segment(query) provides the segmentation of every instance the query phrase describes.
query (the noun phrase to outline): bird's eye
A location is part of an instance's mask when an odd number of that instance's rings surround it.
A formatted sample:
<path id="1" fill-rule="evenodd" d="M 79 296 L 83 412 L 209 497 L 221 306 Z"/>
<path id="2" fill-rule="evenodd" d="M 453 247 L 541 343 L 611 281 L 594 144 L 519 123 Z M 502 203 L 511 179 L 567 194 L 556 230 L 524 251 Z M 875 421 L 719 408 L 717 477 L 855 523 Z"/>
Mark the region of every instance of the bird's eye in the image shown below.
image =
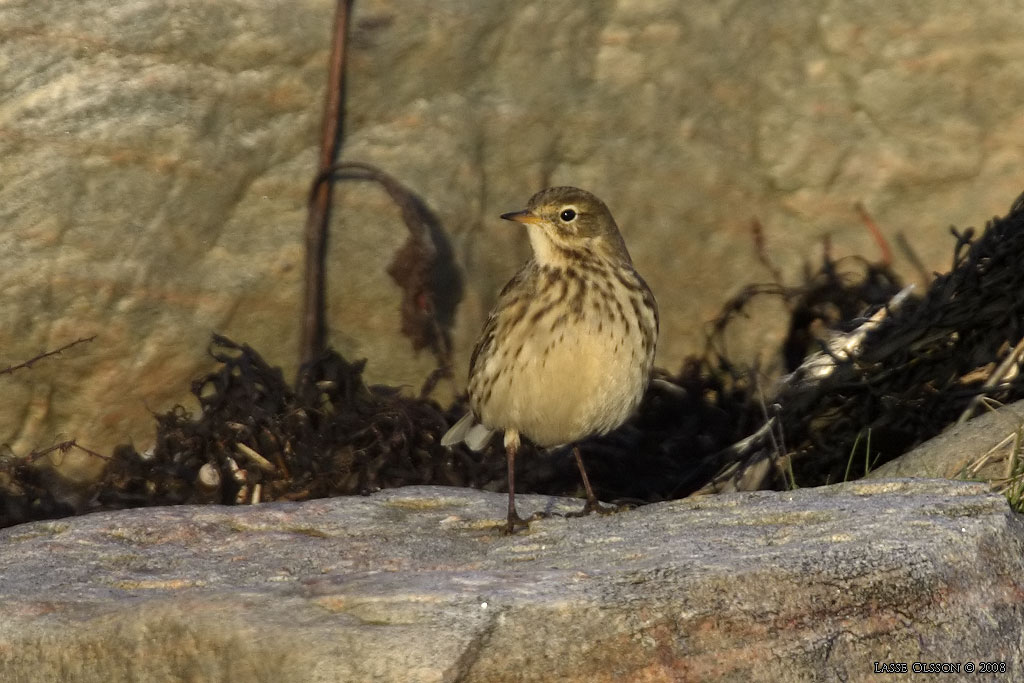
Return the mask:
<path id="1" fill-rule="evenodd" d="M 576 211 L 570 208 L 567 208 L 560 212 L 560 217 L 562 221 L 567 223 L 571 222 L 575 219 L 577 215 Z"/>

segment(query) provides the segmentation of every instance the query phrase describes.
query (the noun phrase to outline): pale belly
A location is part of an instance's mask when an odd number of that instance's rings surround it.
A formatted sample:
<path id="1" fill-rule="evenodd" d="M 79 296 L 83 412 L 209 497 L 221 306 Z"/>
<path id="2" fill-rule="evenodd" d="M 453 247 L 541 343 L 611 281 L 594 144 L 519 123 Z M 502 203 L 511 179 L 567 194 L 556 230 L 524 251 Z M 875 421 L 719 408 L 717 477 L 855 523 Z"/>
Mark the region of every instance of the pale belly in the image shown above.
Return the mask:
<path id="1" fill-rule="evenodd" d="M 640 402 L 648 380 L 651 364 L 636 334 L 628 335 L 625 322 L 621 319 L 615 324 L 599 324 L 590 315 L 552 331 L 550 325 L 538 325 L 539 331 L 524 343 L 522 350 L 504 348 L 501 354 L 509 365 L 496 382 L 486 401 L 480 405 L 480 418 L 486 426 L 498 429 L 515 429 L 538 445 L 544 447 L 570 443 L 592 435 L 600 435 L 618 427 L 630 416 Z M 499 362 L 497 356 L 489 362 Z"/>

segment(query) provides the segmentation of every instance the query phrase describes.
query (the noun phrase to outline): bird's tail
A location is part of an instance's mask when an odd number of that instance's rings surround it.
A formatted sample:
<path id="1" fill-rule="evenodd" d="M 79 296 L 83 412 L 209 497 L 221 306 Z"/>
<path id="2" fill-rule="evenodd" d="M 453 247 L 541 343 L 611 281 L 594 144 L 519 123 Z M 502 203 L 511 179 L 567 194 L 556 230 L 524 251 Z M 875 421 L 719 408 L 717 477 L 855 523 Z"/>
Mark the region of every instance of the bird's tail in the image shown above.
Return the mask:
<path id="1" fill-rule="evenodd" d="M 488 443 L 494 431 L 477 422 L 472 411 L 469 411 L 445 433 L 441 440 L 441 445 L 447 447 L 463 442 L 472 450 L 479 451 Z"/>

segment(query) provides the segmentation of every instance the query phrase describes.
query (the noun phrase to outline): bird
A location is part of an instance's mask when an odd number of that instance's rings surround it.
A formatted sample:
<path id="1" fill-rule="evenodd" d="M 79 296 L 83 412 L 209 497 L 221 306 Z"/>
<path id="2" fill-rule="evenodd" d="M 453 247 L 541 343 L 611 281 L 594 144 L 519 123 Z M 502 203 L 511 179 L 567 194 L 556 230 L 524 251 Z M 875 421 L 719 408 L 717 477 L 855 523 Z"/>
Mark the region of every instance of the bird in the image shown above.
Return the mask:
<path id="1" fill-rule="evenodd" d="M 577 445 L 580 440 L 609 433 L 625 422 L 637 409 L 649 383 L 660 328 L 656 298 L 634 266 L 616 222 L 607 206 L 595 195 L 573 186 L 547 188 L 533 195 L 524 209 L 500 215 L 502 219 L 525 225 L 533 254 L 500 292 L 471 355 L 468 385 L 469 411 L 446 432 L 440 443 L 447 448 L 461 442 L 477 452 L 488 445 L 493 434 L 501 430 L 507 458 L 508 502 L 506 534 L 529 524 L 516 513 L 513 466 L 524 436 L 541 449 L 571 445 L 588 500 L 580 515 L 605 511 L 594 494 Z"/>

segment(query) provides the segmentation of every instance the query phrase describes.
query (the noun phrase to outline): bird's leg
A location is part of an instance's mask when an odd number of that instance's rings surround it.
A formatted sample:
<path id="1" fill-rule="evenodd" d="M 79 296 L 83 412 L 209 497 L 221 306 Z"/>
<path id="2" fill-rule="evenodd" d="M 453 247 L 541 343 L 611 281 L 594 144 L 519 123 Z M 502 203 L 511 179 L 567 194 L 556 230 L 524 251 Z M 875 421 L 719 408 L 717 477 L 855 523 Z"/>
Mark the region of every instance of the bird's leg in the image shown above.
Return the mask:
<path id="1" fill-rule="evenodd" d="M 601 514 L 609 514 L 615 511 L 615 508 L 603 506 L 597 499 L 590 484 L 588 476 L 585 470 L 578 446 L 574 445 L 572 451 L 584 485 L 587 499 L 586 505 L 578 516 L 585 516 L 593 512 L 597 512 Z"/>
<path id="2" fill-rule="evenodd" d="M 514 490 L 514 466 L 515 456 L 520 445 L 520 440 L 517 430 L 507 430 L 504 438 L 507 457 L 508 479 L 508 499 L 507 522 L 505 528 L 505 534 L 513 534 L 516 527 L 528 527 L 528 522 L 520 517 L 515 509 Z"/>

